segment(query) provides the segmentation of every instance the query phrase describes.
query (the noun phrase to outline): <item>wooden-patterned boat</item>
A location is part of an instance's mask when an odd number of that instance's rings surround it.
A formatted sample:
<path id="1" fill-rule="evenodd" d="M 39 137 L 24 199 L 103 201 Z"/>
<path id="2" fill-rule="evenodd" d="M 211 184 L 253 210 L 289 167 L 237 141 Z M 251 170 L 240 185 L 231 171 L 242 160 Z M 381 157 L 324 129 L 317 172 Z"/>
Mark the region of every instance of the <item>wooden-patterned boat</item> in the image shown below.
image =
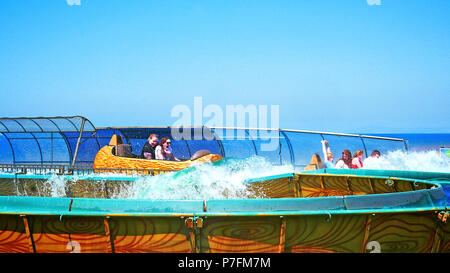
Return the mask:
<path id="1" fill-rule="evenodd" d="M 253 179 L 247 182 L 253 190 L 263 192 L 267 198 L 244 199 L 172 200 L 129 199 L 110 199 L 106 196 L 88 197 L 79 193 L 80 177 L 65 177 L 75 182 L 67 185 L 72 188 L 66 197 L 42 197 L 43 188 L 34 191 L 35 196 L 25 196 L 19 191 L 26 190 L 28 195 L 33 193 L 33 188 L 44 187 L 49 176 L 22 174 L 0 174 L 0 253 L 10 252 L 23 253 L 155 253 L 274 253 L 279 252 L 302 253 L 450 253 L 450 237 L 449 204 L 450 174 L 383 170 L 324 169 L 298 173 L 293 173 Z M 105 184 L 95 194 L 105 194 L 112 192 L 114 185 L 140 178 L 123 176 L 111 177 L 94 178 Z M 94 177 L 81 177 L 88 184 Z"/>
<path id="2" fill-rule="evenodd" d="M 128 144 L 124 144 L 120 136 L 113 135 L 108 145 L 105 146 L 99 150 L 95 158 L 93 166 L 98 172 L 102 172 L 102 170 L 114 169 L 117 171 L 124 170 L 121 172 L 128 172 L 131 170 L 147 170 L 154 175 L 172 171 L 176 171 L 184 169 L 196 164 L 208 162 L 214 162 L 223 158 L 217 154 L 212 154 L 206 150 L 197 151 L 189 160 L 181 161 L 153 160 L 143 159 L 134 157 L 126 157 L 130 155 L 133 156 Z"/>

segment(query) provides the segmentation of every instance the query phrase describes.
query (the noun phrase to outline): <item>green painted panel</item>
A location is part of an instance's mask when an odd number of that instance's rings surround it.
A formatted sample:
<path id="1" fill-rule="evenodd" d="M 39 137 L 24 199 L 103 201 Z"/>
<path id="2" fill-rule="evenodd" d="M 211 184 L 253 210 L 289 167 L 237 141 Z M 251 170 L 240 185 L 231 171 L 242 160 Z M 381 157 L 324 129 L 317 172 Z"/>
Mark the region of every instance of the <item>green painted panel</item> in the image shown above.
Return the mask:
<path id="1" fill-rule="evenodd" d="M 286 252 L 301 252 L 336 253 L 357 253 L 362 251 L 365 231 L 365 227 L 367 215 L 312 215 L 308 216 L 287 217 L 286 232 Z"/>
<path id="2" fill-rule="evenodd" d="M 229 253 L 244 252 L 256 252 L 260 253 L 269 252 L 279 252 L 280 236 L 282 220 L 280 217 L 207 217 L 201 230 L 200 239 L 200 244 L 201 252 L 225 252 Z"/>
<path id="3" fill-rule="evenodd" d="M 400 213 L 398 214 L 380 214 L 375 216 L 371 216 L 370 230 L 368 238 L 368 245 L 372 247 L 372 251 L 378 251 L 382 253 L 424 253 L 431 252 L 435 238 L 437 222 L 434 213 Z"/>

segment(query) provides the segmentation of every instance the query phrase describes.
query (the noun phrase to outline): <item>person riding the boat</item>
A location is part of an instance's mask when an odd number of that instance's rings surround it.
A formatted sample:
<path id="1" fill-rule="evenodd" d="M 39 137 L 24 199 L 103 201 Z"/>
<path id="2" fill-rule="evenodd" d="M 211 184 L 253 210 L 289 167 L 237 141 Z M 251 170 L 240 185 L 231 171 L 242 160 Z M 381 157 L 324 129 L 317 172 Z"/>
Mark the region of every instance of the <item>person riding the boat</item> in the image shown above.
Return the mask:
<path id="1" fill-rule="evenodd" d="M 338 160 L 335 166 L 335 168 L 347 169 L 351 168 L 351 164 L 352 158 L 351 152 L 347 149 L 345 149 L 342 153 L 342 157 Z"/>
<path id="2" fill-rule="evenodd" d="M 162 138 L 159 144 L 155 149 L 156 160 L 160 160 L 179 161 L 181 161 L 175 157 L 172 152 L 171 145 L 171 141 L 169 138 L 163 137 L 165 138 Z"/>
<path id="3" fill-rule="evenodd" d="M 144 145 L 142 149 L 141 156 L 141 158 L 148 159 L 156 159 L 155 154 L 155 149 L 158 145 L 158 135 L 156 134 L 151 134 L 148 139 L 146 143 Z"/>
<path id="4" fill-rule="evenodd" d="M 382 155 L 381 154 L 378 150 L 374 150 L 373 152 L 372 150 L 371 157 L 374 158 L 378 158 Z"/>
<path id="5" fill-rule="evenodd" d="M 356 150 L 353 156 L 353 158 L 351 164 L 351 168 L 354 169 L 358 169 L 363 167 L 362 159 L 364 155 L 364 152 L 361 150 Z"/>
<path id="6" fill-rule="evenodd" d="M 368 157 L 363 161 L 364 165 L 367 165 L 377 162 L 378 159 L 380 158 L 381 154 L 378 150 L 373 150 L 370 157 Z"/>
<path id="7" fill-rule="evenodd" d="M 323 140 L 321 141 L 322 145 L 322 149 L 324 157 L 324 161 L 323 161 L 327 169 L 328 168 L 334 168 L 333 159 L 334 161 L 333 155 L 331 152 L 328 141 L 327 140 Z"/>

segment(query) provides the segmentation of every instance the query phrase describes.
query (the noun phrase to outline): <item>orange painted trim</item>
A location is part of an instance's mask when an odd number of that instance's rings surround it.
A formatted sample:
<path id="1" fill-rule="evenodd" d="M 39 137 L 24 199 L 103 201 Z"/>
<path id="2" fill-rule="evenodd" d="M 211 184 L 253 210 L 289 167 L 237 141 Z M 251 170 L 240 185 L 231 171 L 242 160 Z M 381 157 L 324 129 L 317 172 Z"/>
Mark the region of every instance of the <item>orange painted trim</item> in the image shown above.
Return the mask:
<path id="1" fill-rule="evenodd" d="M 95 158 L 93 167 L 96 169 L 148 169 L 155 170 L 153 174 L 158 174 L 169 171 L 176 171 L 184 169 L 198 163 L 210 162 L 214 162 L 223 158 L 219 155 L 213 154 L 206 155 L 194 161 L 189 160 L 185 161 L 176 161 L 156 160 L 152 160 L 136 158 L 129 158 L 116 156 L 112 154 L 112 150 L 114 146 L 105 146 L 100 149 Z M 101 170 L 96 171 L 101 173 Z"/>

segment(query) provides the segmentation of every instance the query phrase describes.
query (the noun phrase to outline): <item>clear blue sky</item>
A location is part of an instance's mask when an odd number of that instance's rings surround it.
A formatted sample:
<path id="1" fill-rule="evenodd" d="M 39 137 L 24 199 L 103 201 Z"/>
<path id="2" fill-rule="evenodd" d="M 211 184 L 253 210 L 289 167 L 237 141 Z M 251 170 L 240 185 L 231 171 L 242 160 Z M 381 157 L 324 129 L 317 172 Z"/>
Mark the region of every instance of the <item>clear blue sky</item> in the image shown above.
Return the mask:
<path id="1" fill-rule="evenodd" d="M 1 0 L 0 5 L 0 117 L 31 116 L 84 115 L 97 126 L 170 125 L 177 119 L 170 116 L 171 108 L 179 103 L 193 107 L 193 96 L 203 96 L 203 105 L 216 104 L 225 109 L 225 105 L 280 105 L 280 128 L 359 133 L 434 132 L 450 132 L 450 0 L 381 0 L 381 5 L 369 5 L 366 0 L 293 1 L 233 0 L 189 0 L 145 1 L 81 0 L 81 5 L 69 6 L 65 0 Z"/>

